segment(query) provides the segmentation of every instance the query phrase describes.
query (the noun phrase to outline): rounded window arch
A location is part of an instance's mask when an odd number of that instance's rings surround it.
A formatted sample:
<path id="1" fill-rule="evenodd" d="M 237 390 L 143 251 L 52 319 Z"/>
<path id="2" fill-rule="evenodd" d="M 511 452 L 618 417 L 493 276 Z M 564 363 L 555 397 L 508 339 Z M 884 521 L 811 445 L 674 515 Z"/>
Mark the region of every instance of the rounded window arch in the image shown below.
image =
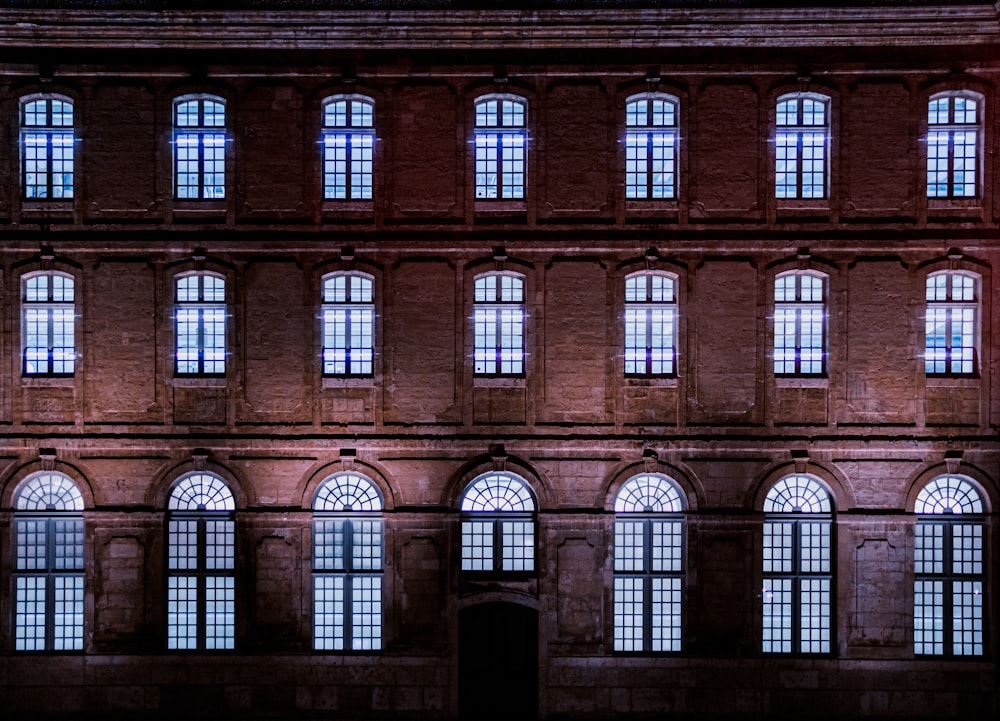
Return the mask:
<path id="1" fill-rule="evenodd" d="M 462 517 L 462 572 L 483 573 L 526 574 L 535 572 L 535 499 L 527 480 L 507 472 L 490 472 L 473 479 L 463 492 L 460 502 Z"/>
<path id="2" fill-rule="evenodd" d="M 78 651 L 83 649 L 84 611 L 84 542 L 83 497 L 76 483 L 66 475 L 55 472 L 42 472 L 29 477 L 16 491 L 14 497 L 14 555 L 13 572 L 14 598 L 14 647 L 16 651 Z"/>
<path id="3" fill-rule="evenodd" d="M 685 556 L 686 536 L 683 512 L 686 508 L 683 492 L 674 480 L 664 474 L 644 473 L 631 478 L 622 485 L 615 498 L 614 557 L 614 650 L 620 652 L 677 652 L 682 649 L 683 591 L 685 576 Z"/>
<path id="4" fill-rule="evenodd" d="M 377 485 L 368 477 L 352 472 L 342 472 L 329 477 L 317 489 L 313 499 L 313 646 L 315 650 L 352 651 L 374 651 L 382 648 L 384 526 L 381 516 L 383 500 Z"/>
<path id="5" fill-rule="evenodd" d="M 915 655 L 953 657 L 982 656 L 984 652 L 983 588 L 985 581 L 984 549 L 985 545 L 984 501 L 977 487 L 965 476 L 948 474 L 933 478 L 922 487 L 916 498 L 914 511 L 919 517 L 914 527 L 914 651 Z"/>
<path id="6" fill-rule="evenodd" d="M 762 561 L 763 573 L 762 650 L 766 653 L 828 654 L 832 651 L 833 579 L 832 497 L 828 489 L 815 477 L 804 474 L 793 474 L 779 479 L 769 490 L 764 500 L 763 509 L 766 515 L 763 530 Z"/>
<path id="7" fill-rule="evenodd" d="M 235 648 L 235 497 L 225 480 L 215 474 L 199 471 L 182 476 L 172 485 L 168 501 L 167 648 L 181 650 L 227 650 Z"/>

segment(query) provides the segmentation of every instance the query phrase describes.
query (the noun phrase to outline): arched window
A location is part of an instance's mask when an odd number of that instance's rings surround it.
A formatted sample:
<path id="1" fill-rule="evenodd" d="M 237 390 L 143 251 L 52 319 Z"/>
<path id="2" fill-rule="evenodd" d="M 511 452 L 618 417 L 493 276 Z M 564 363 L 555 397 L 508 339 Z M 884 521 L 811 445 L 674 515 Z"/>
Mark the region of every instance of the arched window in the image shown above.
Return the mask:
<path id="1" fill-rule="evenodd" d="M 32 476 L 14 495 L 14 642 L 16 651 L 77 651 L 83 649 L 84 607 L 84 543 L 83 498 L 75 483 L 67 476 L 52 472 L 45 472 Z"/>
<path id="2" fill-rule="evenodd" d="M 827 277 L 812 271 L 790 271 L 776 276 L 774 290 L 774 371 L 776 375 L 793 376 L 819 376 L 825 374 Z"/>
<path id="3" fill-rule="evenodd" d="M 174 101 L 174 120 L 175 198 L 180 199 L 224 199 L 226 194 L 226 107 L 223 98 L 207 96 L 184 96 Z"/>
<path id="4" fill-rule="evenodd" d="M 369 479 L 357 473 L 340 473 L 329 478 L 318 488 L 313 501 L 313 623 L 314 648 L 318 650 L 380 650 L 382 645 L 382 588 L 383 548 L 382 497 L 374 483 Z"/>
<path id="5" fill-rule="evenodd" d="M 75 370 L 75 285 L 73 277 L 67 274 L 48 271 L 27 275 L 22 278 L 22 318 L 23 374 L 28 375 L 67 376 L 73 375 Z"/>
<path id="6" fill-rule="evenodd" d="M 626 652 L 675 652 L 681 650 L 683 584 L 685 568 L 684 498 L 675 482 L 666 476 L 658 474 L 642 474 L 629 479 L 621 488 L 615 500 L 614 573 L 614 650 Z"/>
<path id="7" fill-rule="evenodd" d="M 22 196 L 24 200 L 64 200 L 74 198 L 74 104 L 69 98 L 53 96 L 49 97 L 35 96 L 21 99 L 20 129 Z"/>
<path id="8" fill-rule="evenodd" d="M 478 99 L 475 104 L 475 198 L 480 199 L 521 200 L 525 197 L 525 165 L 527 101 L 519 96 L 488 95 Z"/>
<path id="9" fill-rule="evenodd" d="M 978 167 L 980 152 L 979 148 L 981 133 L 981 102 L 979 96 L 966 92 L 949 92 L 933 96 L 928 103 L 927 168 L 927 194 L 929 198 L 972 198 L 979 195 Z"/>
<path id="10" fill-rule="evenodd" d="M 375 282 L 372 275 L 356 271 L 330 273 L 323 278 L 322 319 L 323 355 L 323 374 L 329 376 L 371 376 L 373 372 L 374 334 L 374 320 L 375 314 L 373 288 Z"/>
<path id="11" fill-rule="evenodd" d="M 629 376 L 671 376 L 676 374 L 676 345 L 677 307 L 676 284 L 674 276 L 665 273 L 645 271 L 628 275 L 625 280 L 625 374 Z"/>
<path id="12" fill-rule="evenodd" d="M 182 477 L 173 485 L 168 502 L 167 640 L 169 649 L 200 650 L 234 649 L 235 625 L 235 502 L 232 492 L 220 477 L 204 472 L 195 472 Z"/>
<path id="13" fill-rule="evenodd" d="M 175 371 L 177 375 L 224 376 L 226 371 L 226 296 L 225 279 L 218 275 L 205 272 L 196 272 L 175 277 Z"/>
<path id="14" fill-rule="evenodd" d="M 372 98 L 360 95 L 342 95 L 329 98 L 323 103 L 323 128 L 322 133 L 324 198 L 337 200 L 352 199 L 364 200 L 372 198 L 373 157 L 374 145 L 374 102 Z"/>
<path id="15" fill-rule="evenodd" d="M 830 130 L 829 97 L 812 93 L 795 93 L 778 97 L 776 109 L 776 164 L 775 181 L 776 199 L 820 199 L 828 197 L 828 145 Z"/>
<path id="16" fill-rule="evenodd" d="M 462 572 L 524 574 L 534 572 L 535 526 L 535 502 L 530 488 L 525 480 L 510 473 L 495 472 L 481 475 L 470 483 L 463 494 L 460 505 L 462 517 Z"/>
<path id="17" fill-rule="evenodd" d="M 973 274 L 961 271 L 942 271 L 928 275 L 926 283 L 925 338 L 925 372 L 929 375 L 974 375 L 978 369 L 978 354 L 979 332 L 978 324 L 979 278 Z"/>
<path id="18" fill-rule="evenodd" d="M 831 652 L 833 598 L 832 509 L 830 494 L 818 481 L 808 475 L 791 475 L 781 479 L 769 490 L 764 503 L 765 521 L 763 531 L 763 609 L 762 650 L 766 653 L 789 653 L 822 654 Z"/>
<path id="19" fill-rule="evenodd" d="M 630 97 L 626 105 L 626 177 L 625 190 L 627 199 L 671 199 L 676 197 L 676 169 L 678 126 L 678 99 L 667 94 L 643 94 Z"/>
<path id="20" fill-rule="evenodd" d="M 474 283 L 474 374 L 489 376 L 518 376 L 524 374 L 524 276 L 509 272 L 490 272 L 476 276 Z"/>
<path id="21" fill-rule="evenodd" d="M 947 475 L 934 478 L 917 495 L 914 511 L 918 518 L 914 531 L 914 652 L 918 655 L 959 656 L 982 656 L 984 652 L 983 588 L 984 584 L 984 507 L 979 493 L 968 480 L 960 476 Z"/>

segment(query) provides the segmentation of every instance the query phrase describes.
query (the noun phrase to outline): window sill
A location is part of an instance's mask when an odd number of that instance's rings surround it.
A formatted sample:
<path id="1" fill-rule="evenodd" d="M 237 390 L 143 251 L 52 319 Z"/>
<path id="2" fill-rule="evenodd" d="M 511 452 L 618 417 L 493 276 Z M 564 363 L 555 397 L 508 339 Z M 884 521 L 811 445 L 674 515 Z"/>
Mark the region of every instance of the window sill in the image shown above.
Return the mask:
<path id="1" fill-rule="evenodd" d="M 829 386 L 829 380 L 827 376 L 775 376 L 775 386 L 781 388 L 825 388 Z"/>
<path id="2" fill-rule="evenodd" d="M 499 387 L 522 388 L 526 387 L 526 378 L 523 376 L 492 376 L 481 375 L 477 376 L 473 376 L 473 384 L 477 387 Z"/>
<path id="3" fill-rule="evenodd" d="M 363 387 L 373 387 L 375 383 L 373 376 L 355 376 L 345 375 L 341 376 L 322 376 L 322 388 Z"/>
<path id="4" fill-rule="evenodd" d="M 678 387 L 679 381 L 677 376 L 624 376 L 625 383 L 629 386 L 636 387 Z"/>
<path id="5" fill-rule="evenodd" d="M 981 377 L 977 374 L 956 374 L 952 375 L 948 374 L 926 374 L 927 385 L 949 387 L 977 387 L 981 385 Z"/>
<path id="6" fill-rule="evenodd" d="M 210 376 L 188 375 L 175 375 L 171 380 L 172 385 L 176 387 L 225 387 L 228 381 L 225 376 Z"/>
<path id="7" fill-rule="evenodd" d="M 76 381 L 74 375 L 58 375 L 30 374 L 21 376 L 21 385 L 28 387 L 73 387 Z"/>
<path id="8" fill-rule="evenodd" d="M 525 218 L 527 207 L 526 201 L 522 200 L 488 200 L 476 199 L 474 206 L 474 210 L 477 217 L 488 218 L 517 218 L 521 219 Z"/>
<path id="9" fill-rule="evenodd" d="M 74 213 L 74 200 L 53 200 L 49 201 L 23 200 L 21 204 L 21 221 L 48 220 L 72 220 Z"/>

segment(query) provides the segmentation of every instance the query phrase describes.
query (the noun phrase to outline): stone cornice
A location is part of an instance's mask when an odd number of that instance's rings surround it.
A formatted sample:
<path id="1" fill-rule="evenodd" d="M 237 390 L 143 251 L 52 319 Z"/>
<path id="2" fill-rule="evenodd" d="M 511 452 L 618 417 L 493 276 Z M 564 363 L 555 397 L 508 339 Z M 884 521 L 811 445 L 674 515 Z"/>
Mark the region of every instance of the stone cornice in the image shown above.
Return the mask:
<path id="1" fill-rule="evenodd" d="M 274 50 L 461 49 L 607 49 L 693 47 L 861 47 L 1000 44 L 1000 22 L 997 8 L 991 5 L 940 5 L 935 6 L 866 8 L 646 9 L 591 10 L 307 11 L 221 11 L 179 10 L 165 11 L 0 9 L 0 46 L 14 48 Z"/>

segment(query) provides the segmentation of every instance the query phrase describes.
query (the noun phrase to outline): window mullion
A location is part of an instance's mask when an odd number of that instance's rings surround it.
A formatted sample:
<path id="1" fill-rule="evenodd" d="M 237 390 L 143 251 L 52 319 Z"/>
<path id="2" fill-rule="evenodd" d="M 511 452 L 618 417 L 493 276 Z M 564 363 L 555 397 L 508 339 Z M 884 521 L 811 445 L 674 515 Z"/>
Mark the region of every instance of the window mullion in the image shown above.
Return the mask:
<path id="1" fill-rule="evenodd" d="M 644 341 L 645 351 L 645 372 L 652 375 L 653 369 L 653 350 L 652 346 L 653 330 L 653 313 L 651 308 L 644 308 L 645 324 L 645 337 Z"/>
<path id="2" fill-rule="evenodd" d="M 796 133 L 796 169 L 795 174 L 796 194 L 796 198 L 803 198 L 804 178 L 804 131 L 800 130 Z M 799 124 L 801 125 L 802 121 L 800 117 Z"/>
<path id="3" fill-rule="evenodd" d="M 197 627 L 196 634 L 196 648 L 203 651 L 206 647 L 207 629 L 207 524 L 204 516 L 196 519 L 197 529 L 195 569 L 197 601 L 196 623 Z"/>
<path id="4" fill-rule="evenodd" d="M 948 190 L 947 197 L 952 198 L 957 196 L 956 190 L 957 188 L 957 179 L 955 167 L 955 136 L 956 130 L 950 128 L 947 132 L 947 166 Z M 950 112 L 952 111 L 951 104 L 949 102 Z"/>
<path id="5" fill-rule="evenodd" d="M 654 178 L 654 149 L 653 132 L 647 129 L 646 136 L 646 198 L 653 198 Z"/>

